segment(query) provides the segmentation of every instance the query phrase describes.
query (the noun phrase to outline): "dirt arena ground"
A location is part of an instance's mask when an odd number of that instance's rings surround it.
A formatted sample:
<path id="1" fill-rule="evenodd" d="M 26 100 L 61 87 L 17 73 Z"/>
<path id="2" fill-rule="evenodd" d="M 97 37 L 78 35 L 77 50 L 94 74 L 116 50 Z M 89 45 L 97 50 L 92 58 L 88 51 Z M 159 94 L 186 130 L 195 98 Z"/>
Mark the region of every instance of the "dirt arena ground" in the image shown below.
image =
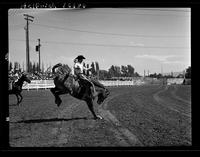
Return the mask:
<path id="1" fill-rule="evenodd" d="M 95 112 L 102 116 L 103 120 L 94 120 L 85 102 L 76 99 L 68 95 L 61 96 L 63 101 L 60 107 L 57 107 L 54 102 L 54 98 L 50 91 L 51 90 L 32 90 L 28 91 L 24 90 L 22 94 L 24 98 L 20 106 L 15 105 L 16 101 L 16 97 L 13 95 L 9 95 L 9 115 L 10 119 L 9 126 L 9 143 L 11 147 L 138 147 L 161 146 L 191 146 L 192 142 L 191 131 L 191 86 L 187 85 L 172 85 L 168 86 L 158 85 L 143 85 L 145 86 L 119 87 L 115 87 L 109 88 L 111 94 L 102 105 L 94 104 Z"/>

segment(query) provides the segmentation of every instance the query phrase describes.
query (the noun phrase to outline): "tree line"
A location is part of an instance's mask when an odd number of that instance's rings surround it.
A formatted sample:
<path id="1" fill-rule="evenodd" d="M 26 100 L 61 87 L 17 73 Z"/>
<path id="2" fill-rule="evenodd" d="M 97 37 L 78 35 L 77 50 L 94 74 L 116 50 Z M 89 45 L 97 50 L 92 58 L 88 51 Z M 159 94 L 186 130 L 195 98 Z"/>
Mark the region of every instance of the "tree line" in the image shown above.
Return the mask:
<path id="1" fill-rule="evenodd" d="M 92 62 L 89 66 L 89 64 L 84 64 L 84 66 L 88 68 L 91 67 L 91 72 L 87 72 L 86 76 L 91 74 L 99 79 L 109 79 L 115 77 L 138 77 L 139 75 L 135 70 L 133 66 L 129 65 L 121 65 L 121 67 L 119 66 L 113 65 L 107 70 L 101 70 L 99 67 L 99 63 L 95 61 L 96 62 Z M 9 66 L 8 71 L 13 70 L 14 74 L 17 71 L 21 71 L 19 72 L 25 71 L 24 69 L 25 66 L 23 62 L 22 66 L 19 62 L 13 62 L 15 63 L 9 62 Z M 39 72 L 39 71 L 43 73 L 44 72 L 44 65 L 42 62 L 42 67 L 43 68 L 39 69 L 39 64 L 34 62 L 30 62 L 29 68 L 31 73 Z"/>
<path id="2" fill-rule="evenodd" d="M 176 75 L 176 78 L 191 78 L 191 66 L 187 67 L 189 68 L 186 68 L 185 72 L 181 74 L 180 73 L 177 77 Z M 156 74 L 158 73 L 153 73 L 155 74 L 150 74 L 149 77 L 156 78 L 164 78 L 162 77 L 167 78 L 175 78 L 175 75 L 174 77 L 172 72 L 171 75 L 164 75 L 164 76 L 160 73 Z"/>
<path id="3" fill-rule="evenodd" d="M 88 75 L 93 74 L 91 75 L 98 77 L 96 78 L 101 80 L 105 79 L 108 79 L 120 77 L 140 77 L 140 75 L 136 72 L 134 67 L 131 65 L 120 65 L 122 66 L 111 65 L 109 69 L 107 70 L 103 70 L 99 68 L 99 63 L 97 62 L 92 62 L 90 65 L 88 64 L 83 65 L 87 67 L 87 68 L 91 67 L 91 73 L 88 72 L 86 75 Z M 9 62 L 9 64 L 8 71 L 13 70 L 15 74 L 16 70 L 17 71 L 23 72 L 25 68 L 24 67 L 24 62 L 21 66 L 19 62 L 13 62 L 15 63 Z M 44 65 L 42 62 L 42 66 L 40 70 L 39 68 L 39 64 L 34 62 L 30 62 L 29 68 L 31 73 L 35 73 L 40 71 L 42 73 L 46 72 L 44 69 Z M 154 74 L 150 74 L 149 77 L 156 78 L 168 77 L 172 77 L 171 75 L 167 76 L 163 76 L 162 74 L 158 73 L 159 74 L 155 73 Z M 189 66 L 185 71 L 185 78 L 191 78 L 191 66 Z"/>
<path id="4" fill-rule="evenodd" d="M 190 66 L 186 69 L 185 78 L 191 78 L 191 66 Z"/>
<path id="5" fill-rule="evenodd" d="M 15 63 L 9 62 L 8 69 L 10 71 L 12 70 L 15 74 L 18 70 L 18 72 L 21 72 L 25 71 L 25 66 L 24 62 L 22 65 L 18 62 L 13 62 Z M 29 66 L 30 70 L 31 73 L 40 72 L 38 71 L 43 72 L 44 72 L 44 65 L 42 62 L 42 68 L 39 68 L 39 63 L 34 62 L 30 62 Z"/>
<path id="6" fill-rule="evenodd" d="M 98 62 L 92 62 L 91 66 L 92 68 L 92 74 L 97 76 L 99 80 L 107 79 L 123 77 L 137 77 L 141 76 L 136 72 L 135 73 L 135 68 L 133 66 L 129 65 L 120 65 L 122 66 L 111 65 L 111 67 L 107 70 L 103 70 L 99 69 L 99 65 Z M 96 65 L 96 69 L 95 67 L 94 65 Z"/>

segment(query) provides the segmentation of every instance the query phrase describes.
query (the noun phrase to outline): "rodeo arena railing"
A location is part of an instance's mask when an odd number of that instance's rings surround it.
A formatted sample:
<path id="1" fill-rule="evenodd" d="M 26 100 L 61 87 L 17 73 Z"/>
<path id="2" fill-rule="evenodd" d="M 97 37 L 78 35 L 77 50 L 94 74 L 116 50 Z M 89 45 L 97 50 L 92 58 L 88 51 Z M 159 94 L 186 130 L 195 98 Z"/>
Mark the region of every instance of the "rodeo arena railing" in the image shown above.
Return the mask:
<path id="1" fill-rule="evenodd" d="M 25 83 L 22 88 L 23 89 L 28 89 L 26 90 L 34 89 L 38 89 L 36 90 L 41 89 L 45 89 L 54 88 L 55 87 L 53 81 L 54 80 L 31 80 L 31 81 L 30 85 L 29 83 Z"/>
<path id="2" fill-rule="evenodd" d="M 99 82 L 103 84 L 105 86 L 110 87 L 127 86 L 134 86 L 148 84 L 168 84 L 166 85 L 175 84 L 182 84 L 183 82 L 183 78 L 169 79 L 168 79 L 164 81 L 159 79 L 151 78 L 138 78 L 140 79 L 135 79 L 127 81 L 115 80 L 100 80 Z M 25 83 L 22 88 L 27 90 L 34 89 L 38 90 L 39 89 L 46 89 L 53 88 L 55 87 L 53 81 L 54 80 L 32 80 L 30 84 L 29 83 Z"/>
<path id="3" fill-rule="evenodd" d="M 35 90 L 42 89 L 46 89 L 53 88 L 55 87 L 53 81 L 54 80 L 32 80 L 30 84 L 29 83 L 25 83 L 22 88 L 25 89 L 29 90 L 32 89 L 37 89 Z M 141 80 L 125 81 L 118 81 L 120 80 L 112 81 L 103 80 L 98 82 L 102 83 L 105 86 L 127 86 L 140 85 L 145 83 L 145 82 Z"/>

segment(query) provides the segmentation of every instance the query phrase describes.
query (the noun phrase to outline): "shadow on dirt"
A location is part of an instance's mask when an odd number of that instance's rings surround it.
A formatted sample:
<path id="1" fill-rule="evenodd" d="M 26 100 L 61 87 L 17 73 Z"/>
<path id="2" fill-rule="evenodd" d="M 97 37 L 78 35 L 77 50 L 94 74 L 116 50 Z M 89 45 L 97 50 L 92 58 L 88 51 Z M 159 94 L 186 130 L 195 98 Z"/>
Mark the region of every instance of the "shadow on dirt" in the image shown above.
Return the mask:
<path id="1" fill-rule="evenodd" d="M 23 120 L 15 122 L 12 123 L 37 123 L 48 122 L 63 121 L 67 121 L 78 120 L 82 120 L 80 119 L 84 120 L 88 120 L 92 118 L 82 117 L 77 117 L 75 118 L 59 118 L 45 119 L 37 119 L 27 120 Z"/>

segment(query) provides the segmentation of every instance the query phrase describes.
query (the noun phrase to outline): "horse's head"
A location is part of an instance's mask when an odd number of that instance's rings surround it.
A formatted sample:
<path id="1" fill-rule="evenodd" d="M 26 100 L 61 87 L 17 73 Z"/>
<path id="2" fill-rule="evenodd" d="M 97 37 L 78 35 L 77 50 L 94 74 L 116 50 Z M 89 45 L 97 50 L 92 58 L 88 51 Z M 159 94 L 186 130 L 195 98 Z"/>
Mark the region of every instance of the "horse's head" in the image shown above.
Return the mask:
<path id="1" fill-rule="evenodd" d="M 71 69 L 67 64 L 63 64 L 59 63 L 55 65 L 54 65 L 52 69 L 52 72 L 53 74 L 60 73 L 70 74 L 71 70 Z"/>
<path id="2" fill-rule="evenodd" d="M 56 64 L 52 69 L 54 75 L 56 79 L 60 80 L 64 80 L 68 78 L 71 72 L 71 70 L 68 65 L 64 65 L 63 63 L 63 65 L 59 63 L 60 64 Z"/>
<path id="3" fill-rule="evenodd" d="M 31 83 L 31 80 L 29 76 L 28 75 L 28 74 L 23 73 L 21 77 L 22 82 L 23 81 L 27 81 L 25 82 Z"/>

